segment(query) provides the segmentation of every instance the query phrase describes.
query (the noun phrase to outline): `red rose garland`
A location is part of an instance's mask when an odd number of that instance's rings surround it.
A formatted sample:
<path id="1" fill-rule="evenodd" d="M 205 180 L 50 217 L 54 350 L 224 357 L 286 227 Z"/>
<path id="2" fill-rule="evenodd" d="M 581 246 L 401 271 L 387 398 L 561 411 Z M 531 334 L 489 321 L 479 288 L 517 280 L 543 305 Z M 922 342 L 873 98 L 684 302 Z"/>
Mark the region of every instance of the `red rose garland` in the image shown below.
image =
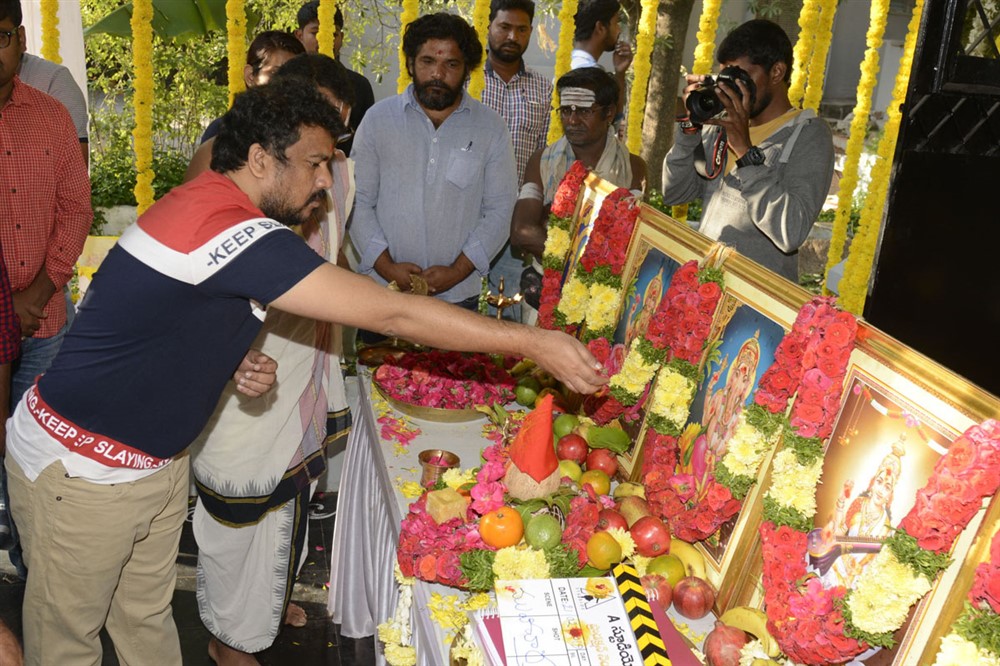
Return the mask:
<path id="1" fill-rule="evenodd" d="M 992 538 L 989 560 L 977 566 L 973 585 L 969 593 L 968 597 L 973 606 L 983 610 L 990 609 L 995 614 L 1000 614 L 1000 530 Z"/>
<path id="2" fill-rule="evenodd" d="M 557 190 L 550 208 L 549 229 L 557 229 L 563 234 L 570 234 L 571 224 L 579 194 L 589 170 L 577 159 L 564 176 Z M 543 269 L 538 320 L 538 325 L 543 328 L 555 329 L 554 311 L 559 300 L 562 284 L 562 275 L 569 247 L 564 247 L 558 243 L 554 253 L 543 254 Z M 547 242 L 546 249 L 554 249 Z"/>

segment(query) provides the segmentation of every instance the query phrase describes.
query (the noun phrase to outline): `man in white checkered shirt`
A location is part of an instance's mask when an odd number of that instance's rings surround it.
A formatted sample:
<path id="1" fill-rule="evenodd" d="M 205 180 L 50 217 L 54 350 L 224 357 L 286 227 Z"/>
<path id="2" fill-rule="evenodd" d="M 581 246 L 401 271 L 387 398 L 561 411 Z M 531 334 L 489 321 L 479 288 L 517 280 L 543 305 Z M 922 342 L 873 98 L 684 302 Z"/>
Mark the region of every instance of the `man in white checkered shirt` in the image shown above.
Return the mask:
<path id="1" fill-rule="evenodd" d="M 535 5 L 531 0 L 491 0 L 488 40 L 489 51 L 485 68 L 485 87 L 481 101 L 500 114 L 506 122 L 512 136 L 519 186 L 523 178 L 524 170 L 531 153 L 546 145 L 550 117 L 552 90 L 552 82 L 524 64 L 523 55 L 530 41 Z M 500 278 L 504 277 L 506 294 L 511 295 L 517 291 L 524 266 L 519 254 L 513 254 L 508 243 L 495 260 L 490 272 L 490 287 L 495 294 L 498 290 Z M 519 318 L 519 306 L 514 306 L 504 314 L 515 319 Z"/>

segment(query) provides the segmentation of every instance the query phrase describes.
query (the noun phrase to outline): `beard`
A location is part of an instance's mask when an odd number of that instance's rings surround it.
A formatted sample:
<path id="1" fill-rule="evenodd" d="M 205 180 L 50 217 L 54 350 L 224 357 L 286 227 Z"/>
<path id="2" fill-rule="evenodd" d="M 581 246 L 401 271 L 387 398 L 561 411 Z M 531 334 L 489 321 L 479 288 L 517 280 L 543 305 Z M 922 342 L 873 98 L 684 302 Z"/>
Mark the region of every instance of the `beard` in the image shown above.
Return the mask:
<path id="1" fill-rule="evenodd" d="M 518 62 L 523 55 L 524 49 L 516 42 L 507 41 L 496 45 L 489 43 L 489 49 L 490 53 L 501 62 L 510 63 Z"/>
<path id="2" fill-rule="evenodd" d="M 282 196 L 283 188 L 275 187 L 275 192 L 267 192 L 262 197 L 259 208 L 267 217 L 275 220 L 288 227 L 298 226 L 309 221 L 316 209 L 311 207 L 314 202 L 322 202 L 325 196 L 325 192 L 321 190 L 314 192 L 303 206 L 296 207 Z"/>
<path id="3" fill-rule="evenodd" d="M 762 95 L 761 96 L 758 90 L 758 95 L 756 100 L 749 113 L 749 118 L 754 118 L 761 114 L 770 105 L 773 100 L 773 94 L 769 90 Z"/>
<path id="4" fill-rule="evenodd" d="M 423 82 L 414 81 L 414 89 L 415 95 L 422 106 L 433 111 L 440 111 L 453 106 L 462 94 L 462 86 L 452 88 L 440 81 L 431 81 Z"/>

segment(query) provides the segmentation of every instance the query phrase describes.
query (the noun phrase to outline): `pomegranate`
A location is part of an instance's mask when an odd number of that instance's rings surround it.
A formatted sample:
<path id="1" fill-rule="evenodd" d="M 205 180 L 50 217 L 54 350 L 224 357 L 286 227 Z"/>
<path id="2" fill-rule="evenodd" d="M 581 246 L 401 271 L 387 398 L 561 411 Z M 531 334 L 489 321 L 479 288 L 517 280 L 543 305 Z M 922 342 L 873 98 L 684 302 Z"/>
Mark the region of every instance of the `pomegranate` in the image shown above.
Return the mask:
<path id="1" fill-rule="evenodd" d="M 627 531 L 628 526 L 626 521 L 622 514 L 615 510 L 606 508 L 601 510 L 598 515 L 597 531 L 604 531 L 613 528 L 618 528 Z"/>
<path id="2" fill-rule="evenodd" d="M 586 470 L 598 469 L 605 472 L 611 478 L 613 478 L 618 469 L 618 463 L 615 455 L 607 449 L 592 449 L 586 457 Z"/>
<path id="3" fill-rule="evenodd" d="M 655 557 L 669 552 L 671 539 L 669 530 L 660 518 L 651 515 L 639 518 L 631 526 L 629 531 L 636 545 L 636 551 L 641 555 L 648 557 Z"/>
<path id="4" fill-rule="evenodd" d="M 739 666 L 741 649 L 749 640 L 748 635 L 742 630 L 725 624 L 716 620 L 715 627 L 708 635 L 704 644 L 704 649 L 708 666 Z"/>
<path id="5" fill-rule="evenodd" d="M 570 460 L 582 465 L 587 459 L 588 449 L 588 445 L 586 441 L 581 435 L 574 433 L 570 433 L 559 439 L 556 448 L 556 454 L 558 459 L 563 460 Z"/>
<path id="6" fill-rule="evenodd" d="M 705 580 L 693 576 L 689 576 L 679 581 L 673 590 L 673 606 L 683 616 L 690 619 L 700 619 L 710 612 L 715 602 L 716 592 L 712 586 Z"/>

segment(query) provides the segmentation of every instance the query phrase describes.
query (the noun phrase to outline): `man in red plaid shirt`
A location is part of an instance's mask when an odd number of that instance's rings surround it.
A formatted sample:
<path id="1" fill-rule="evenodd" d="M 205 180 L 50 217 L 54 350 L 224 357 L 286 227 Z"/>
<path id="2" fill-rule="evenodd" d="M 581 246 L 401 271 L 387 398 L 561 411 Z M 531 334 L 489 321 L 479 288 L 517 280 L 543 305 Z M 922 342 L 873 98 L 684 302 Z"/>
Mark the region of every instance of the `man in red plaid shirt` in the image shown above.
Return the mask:
<path id="1" fill-rule="evenodd" d="M 25 38 L 19 0 L 0 0 L 0 184 L 0 237 L 24 341 L 21 358 L 14 364 L 10 400 L 14 405 L 39 374 L 46 370 L 59 347 L 66 328 L 66 303 L 61 289 L 70 279 L 92 222 L 89 176 L 81 154 L 76 129 L 65 107 L 55 99 L 21 82 L 17 75 Z"/>
<path id="2" fill-rule="evenodd" d="M 5 450 L 6 430 L 6 421 L 9 414 L 8 408 L 12 362 L 17 358 L 20 350 L 20 328 L 14 309 L 6 265 L 0 252 L 0 457 Z"/>

